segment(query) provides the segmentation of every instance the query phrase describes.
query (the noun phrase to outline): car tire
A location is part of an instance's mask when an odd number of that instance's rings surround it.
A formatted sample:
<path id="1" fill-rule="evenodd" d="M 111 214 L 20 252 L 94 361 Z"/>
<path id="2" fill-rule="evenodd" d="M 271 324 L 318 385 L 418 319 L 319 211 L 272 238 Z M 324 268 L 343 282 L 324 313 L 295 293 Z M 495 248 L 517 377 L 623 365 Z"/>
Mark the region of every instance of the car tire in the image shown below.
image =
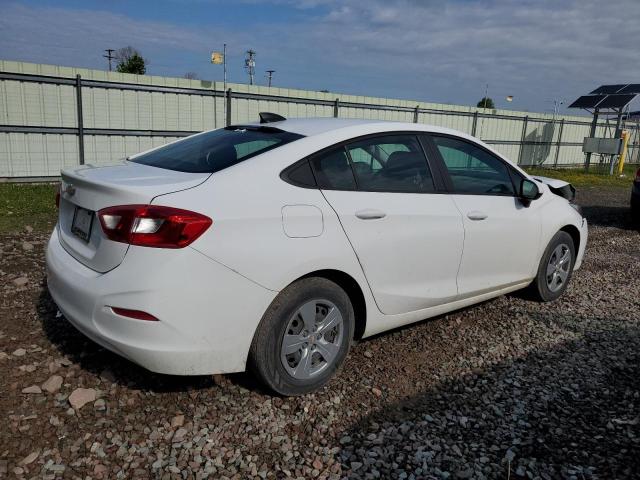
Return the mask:
<path id="1" fill-rule="evenodd" d="M 290 285 L 279 294 L 266 311 L 254 335 L 249 355 L 248 367 L 266 387 L 281 395 L 292 396 L 302 395 L 316 390 L 324 386 L 342 365 L 348 353 L 354 333 L 354 311 L 347 293 L 335 283 L 325 278 L 309 277 L 300 280 Z"/>
<path id="2" fill-rule="evenodd" d="M 546 249 L 541 259 L 536 276 L 530 287 L 531 292 L 536 299 L 543 302 L 549 302 L 557 299 L 563 294 L 567 287 L 571 278 L 576 256 L 574 243 L 572 238 L 566 231 L 559 231 L 552 239 Z"/>

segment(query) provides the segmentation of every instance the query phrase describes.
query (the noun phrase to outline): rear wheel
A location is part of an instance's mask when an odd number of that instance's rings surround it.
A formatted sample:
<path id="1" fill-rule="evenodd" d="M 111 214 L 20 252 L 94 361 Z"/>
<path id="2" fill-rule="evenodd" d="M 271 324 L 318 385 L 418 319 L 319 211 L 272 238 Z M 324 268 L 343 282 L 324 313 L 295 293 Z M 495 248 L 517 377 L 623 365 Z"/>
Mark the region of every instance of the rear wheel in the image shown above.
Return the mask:
<path id="1" fill-rule="evenodd" d="M 544 302 L 552 301 L 560 297 L 566 289 L 571 278 L 573 268 L 575 261 L 575 248 L 572 237 L 564 231 L 559 231 L 552 239 L 544 253 L 540 262 L 536 278 L 532 284 L 531 288 L 535 296 L 540 300 Z"/>
<path id="2" fill-rule="evenodd" d="M 349 350 L 354 328 L 354 314 L 352 305 L 346 293 L 335 283 L 323 278 L 305 278 L 291 285 L 281 292 L 271 305 L 263 317 L 253 339 L 249 361 L 250 368 L 266 386 L 280 394 L 290 396 L 303 394 L 319 389 L 331 378 L 344 361 Z"/>

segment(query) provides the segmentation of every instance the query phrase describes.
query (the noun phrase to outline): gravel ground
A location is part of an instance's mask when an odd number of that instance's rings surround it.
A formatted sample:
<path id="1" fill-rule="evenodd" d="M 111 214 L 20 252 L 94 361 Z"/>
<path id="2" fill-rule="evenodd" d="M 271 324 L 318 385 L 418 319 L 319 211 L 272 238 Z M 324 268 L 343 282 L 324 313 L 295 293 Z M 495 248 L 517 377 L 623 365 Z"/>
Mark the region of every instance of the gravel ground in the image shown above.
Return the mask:
<path id="1" fill-rule="evenodd" d="M 161 376 L 144 371 L 87 340 L 60 317 L 45 289 L 43 251 L 47 236 L 29 231 L 0 237 L 0 409 L 4 423 L 0 431 L 0 477 L 21 478 L 417 478 L 564 478 L 587 479 L 638 478 L 640 467 L 640 284 L 638 274 L 640 233 L 626 220 L 628 191 L 585 189 L 578 195 L 592 226 L 586 261 L 561 300 L 544 305 L 513 295 L 366 340 L 354 347 L 340 376 L 319 393 L 292 399 L 269 396 L 246 374 L 188 378 Z"/>

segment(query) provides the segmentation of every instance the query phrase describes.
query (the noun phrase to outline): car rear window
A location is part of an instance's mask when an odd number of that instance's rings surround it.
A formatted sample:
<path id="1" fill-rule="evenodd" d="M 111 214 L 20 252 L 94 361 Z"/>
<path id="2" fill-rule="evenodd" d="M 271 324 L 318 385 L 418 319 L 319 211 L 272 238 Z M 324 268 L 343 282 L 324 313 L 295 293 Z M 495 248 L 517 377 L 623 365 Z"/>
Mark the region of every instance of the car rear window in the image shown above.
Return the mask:
<path id="1" fill-rule="evenodd" d="M 183 172 L 200 173 L 213 173 L 229 167 L 247 159 L 283 145 L 302 137 L 303 136 L 271 127 L 238 126 L 240 127 L 228 127 L 204 133 L 194 135 L 147 153 L 131 158 L 130 161 L 146 165 Z"/>

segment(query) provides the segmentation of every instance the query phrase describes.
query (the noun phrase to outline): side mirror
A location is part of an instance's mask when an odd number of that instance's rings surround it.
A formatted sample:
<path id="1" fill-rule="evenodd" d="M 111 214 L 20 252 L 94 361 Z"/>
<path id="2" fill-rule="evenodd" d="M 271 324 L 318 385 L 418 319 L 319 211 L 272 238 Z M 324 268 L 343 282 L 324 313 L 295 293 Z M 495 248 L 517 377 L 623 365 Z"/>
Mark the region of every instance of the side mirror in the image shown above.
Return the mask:
<path id="1" fill-rule="evenodd" d="M 535 200 L 541 196 L 541 194 L 536 183 L 530 180 L 526 179 L 522 179 L 520 186 L 519 196 L 522 200 L 529 201 Z"/>

